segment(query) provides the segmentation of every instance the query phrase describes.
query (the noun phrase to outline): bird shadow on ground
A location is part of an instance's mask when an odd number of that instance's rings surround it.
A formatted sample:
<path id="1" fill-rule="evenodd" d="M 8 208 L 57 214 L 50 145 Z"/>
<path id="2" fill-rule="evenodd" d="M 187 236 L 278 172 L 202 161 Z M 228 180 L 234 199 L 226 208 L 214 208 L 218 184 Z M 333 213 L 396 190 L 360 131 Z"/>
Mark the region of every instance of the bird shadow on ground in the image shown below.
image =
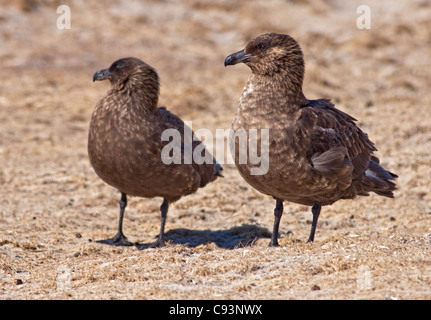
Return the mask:
<path id="1" fill-rule="evenodd" d="M 194 230 L 181 228 L 170 230 L 165 233 L 165 240 L 170 243 L 184 245 L 190 247 L 194 247 L 211 243 L 215 243 L 219 248 L 232 249 L 249 246 L 258 239 L 263 238 L 271 238 L 271 234 L 267 229 L 254 225 L 244 224 L 241 226 L 235 227 L 225 230 L 219 230 L 215 231 L 209 230 Z M 135 243 L 136 247 L 141 250 L 153 247 L 153 244 L 149 243 L 147 244 Z"/>

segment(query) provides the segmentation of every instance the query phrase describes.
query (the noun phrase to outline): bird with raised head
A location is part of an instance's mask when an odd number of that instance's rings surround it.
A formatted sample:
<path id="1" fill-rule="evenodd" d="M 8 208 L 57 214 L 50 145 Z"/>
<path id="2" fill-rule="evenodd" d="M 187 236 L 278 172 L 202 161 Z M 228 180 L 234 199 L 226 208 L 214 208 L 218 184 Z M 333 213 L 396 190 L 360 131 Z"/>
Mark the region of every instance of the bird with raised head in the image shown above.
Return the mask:
<path id="1" fill-rule="evenodd" d="M 159 93 L 159 77 L 155 68 L 136 58 L 126 58 L 115 61 L 108 69 L 100 70 L 94 74 L 93 81 L 110 80 L 111 88 L 97 104 L 91 117 L 88 140 L 88 155 L 95 172 L 101 179 L 121 192 L 119 223 L 117 233 L 113 238 L 99 241 L 110 245 L 132 245 L 123 234 L 122 226 L 128 195 L 147 198 L 162 197 L 163 202 L 160 208 L 161 214 L 161 226 L 159 236 L 154 246 L 161 246 L 165 245 L 164 230 L 169 205 L 184 196 L 192 193 L 216 179 L 222 169 L 209 152 L 200 142 L 193 139 L 191 153 L 198 147 L 212 160 L 201 163 L 183 161 L 188 148 L 184 148 L 184 134 L 186 126 L 181 119 L 164 108 L 157 108 Z M 181 135 L 181 143 L 175 147 L 181 152 L 181 163 L 168 163 L 163 159 L 163 150 L 168 143 L 161 135 L 167 130 L 174 130 Z"/>
<path id="2" fill-rule="evenodd" d="M 276 202 L 274 213 L 274 223 L 270 246 L 278 246 L 278 234 L 280 221 L 283 213 L 283 202 L 288 201 L 312 207 L 313 218 L 308 243 L 314 240 L 316 228 L 322 206 L 329 205 L 340 199 L 352 199 L 359 195 L 367 197 L 371 191 L 382 196 L 393 198 L 396 186 L 393 180 L 398 176 L 380 167 L 379 160 L 373 153 L 377 150 L 366 134 L 356 124 L 354 118 L 338 109 L 327 99 L 309 100 L 303 95 L 304 63 L 302 51 L 298 43 L 290 35 L 271 33 L 258 36 L 248 43 L 244 49 L 228 56 L 225 60 L 225 66 L 243 63 L 251 69 L 252 73 L 243 90 L 237 111 L 232 124 L 232 131 L 269 129 L 269 167 L 265 174 L 253 174 L 252 170 L 256 165 L 251 160 L 238 162 L 238 150 L 241 146 L 237 140 L 233 141 L 235 163 L 242 177 L 255 189 L 274 198 Z M 264 142 L 257 136 L 257 146 Z"/>

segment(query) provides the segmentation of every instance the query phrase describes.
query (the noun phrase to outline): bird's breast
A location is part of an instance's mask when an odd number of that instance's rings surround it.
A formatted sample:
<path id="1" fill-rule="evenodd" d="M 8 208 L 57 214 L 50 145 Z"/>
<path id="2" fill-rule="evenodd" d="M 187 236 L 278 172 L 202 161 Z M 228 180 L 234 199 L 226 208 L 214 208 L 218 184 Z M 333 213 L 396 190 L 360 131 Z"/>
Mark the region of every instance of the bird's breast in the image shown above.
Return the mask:
<path id="1" fill-rule="evenodd" d="M 287 104 L 283 104 L 282 99 L 276 97 L 277 93 L 271 95 L 264 93 L 255 86 L 248 84 L 244 89 L 232 126 L 233 132 L 243 132 L 246 136 L 247 145 L 241 142 L 239 137 L 234 135 L 235 141 L 231 141 L 231 145 L 235 145 L 235 150 L 231 150 L 233 159 L 242 177 L 252 186 L 261 192 L 282 199 L 305 204 L 312 204 L 316 200 L 312 195 L 328 183 L 324 177 L 316 176 L 307 154 L 307 148 L 308 144 L 297 126 L 297 112 Z M 253 170 L 261 166 L 267 156 L 268 169 L 259 174 L 253 174 Z M 254 149 L 260 158 L 260 162 L 252 159 Z M 259 132 L 254 139 L 253 130 Z M 253 142 L 256 147 L 252 149 Z M 263 134 L 266 130 L 268 135 Z"/>

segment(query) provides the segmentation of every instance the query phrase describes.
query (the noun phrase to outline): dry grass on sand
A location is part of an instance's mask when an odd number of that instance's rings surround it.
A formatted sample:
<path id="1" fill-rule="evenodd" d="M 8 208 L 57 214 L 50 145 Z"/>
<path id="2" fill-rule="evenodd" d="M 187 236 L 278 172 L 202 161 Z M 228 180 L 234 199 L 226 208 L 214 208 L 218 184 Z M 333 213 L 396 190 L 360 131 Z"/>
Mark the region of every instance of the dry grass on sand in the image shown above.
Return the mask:
<path id="1" fill-rule="evenodd" d="M 151 1 L 71 2 L 72 21 L 71 30 L 58 30 L 56 26 L 58 1 L 42 0 L 0 1 L 0 58 L 2 62 L 0 92 L 0 299 L 411 299 L 431 299 L 431 195 L 431 143 L 430 94 L 431 6 L 427 1 L 392 2 L 388 1 L 370 1 L 372 29 L 360 31 L 356 26 L 358 1 Z M 280 248 L 267 248 L 273 221 L 274 201 L 250 188 L 231 165 L 224 165 L 225 177 L 172 205 L 166 227 L 168 243 L 166 248 L 139 250 L 135 247 L 110 247 L 93 241 L 115 235 L 120 194 L 100 180 L 91 169 L 86 152 L 88 125 L 93 107 L 108 88 L 108 83 L 91 83 L 93 73 L 121 57 L 136 56 L 157 68 L 161 78 L 161 103 L 186 120 L 192 120 L 194 128 L 225 129 L 229 127 L 249 71 L 245 66 L 225 69 L 222 62 L 227 55 L 241 49 L 253 36 L 269 31 L 288 33 L 298 40 L 304 51 L 306 64 L 304 91 L 308 98 L 332 98 L 338 108 L 354 116 L 376 144 L 384 166 L 399 175 L 396 199 L 386 199 L 375 195 L 350 201 L 340 201 L 322 210 L 314 244 L 306 244 L 311 221 L 310 208 L 286 202 L 280 229 Z M 159 207 L 162 200 L 130 198 L 123 229 L 130 240 L 142 244 L 153 242 L 160 226 Z"/>

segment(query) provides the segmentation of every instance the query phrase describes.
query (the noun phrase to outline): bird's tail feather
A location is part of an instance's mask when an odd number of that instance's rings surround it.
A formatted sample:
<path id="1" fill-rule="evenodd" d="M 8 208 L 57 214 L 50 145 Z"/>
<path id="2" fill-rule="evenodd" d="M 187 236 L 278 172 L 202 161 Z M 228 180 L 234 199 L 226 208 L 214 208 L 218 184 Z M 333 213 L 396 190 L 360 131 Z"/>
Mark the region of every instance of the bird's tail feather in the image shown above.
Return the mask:
<path id="1" fill-rule="evenodd" d="M 376 157 L 372 157 L 369 163 L 368 168 L 365 173 L 365 177 L 362 179 L 361 183 L 365 190 L 375 192 L 376 194 L 392 198 L 394 197 L 393 191 L 396 190 L 396 185 L 393 181 L 399 176 L 386 170 L 379 165 L 379 161 Z"/>
<path id="2" fill-rule="evenodd" d="M 214 160 L 215 168 L 215 176 L 220 177 L 224 177 L 221 173 L 221 172 L 223 169 L 221 165 L 219 164 Z"/>

